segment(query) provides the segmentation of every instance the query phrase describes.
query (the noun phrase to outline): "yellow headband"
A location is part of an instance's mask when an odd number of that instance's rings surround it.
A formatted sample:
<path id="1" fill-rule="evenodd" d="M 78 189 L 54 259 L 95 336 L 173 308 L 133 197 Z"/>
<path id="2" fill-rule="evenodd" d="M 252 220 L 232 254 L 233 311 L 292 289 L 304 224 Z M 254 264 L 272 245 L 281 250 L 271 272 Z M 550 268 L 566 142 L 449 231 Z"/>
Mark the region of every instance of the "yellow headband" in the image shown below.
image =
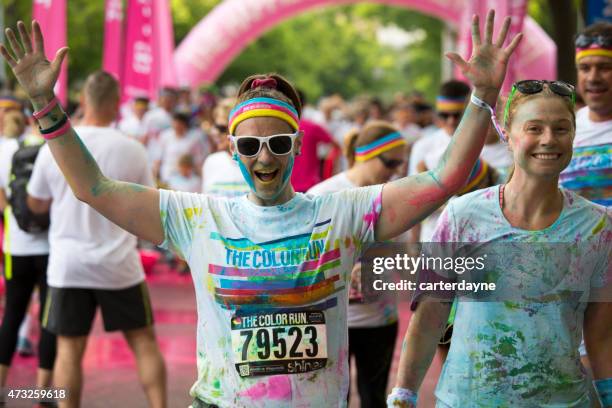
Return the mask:
<path id="1" fill-rule="evenodd" d="M 274 117 L 283 120 L 293 127 L 294 130 L 298 130 L 299 126 L 295 119 L 288 114 L 284 112 L 278 110 L 272 109 L 256 109 L 252 110 L 246 111 L 233 118 L 229 132 L 232 135 L 239 123 L 247 119 L 257 117 Z"/>
<path id="2" fill-rule="evenodd" d="M 595 48 L 591 49 L 585 49 L 577 51 L 576 56 L 576 62 L 577 62 L 582 58 L 592 56 L 601 56 L 605 57 L 612 58 L 612 50 L 608 49 L 598 48 Z"/>

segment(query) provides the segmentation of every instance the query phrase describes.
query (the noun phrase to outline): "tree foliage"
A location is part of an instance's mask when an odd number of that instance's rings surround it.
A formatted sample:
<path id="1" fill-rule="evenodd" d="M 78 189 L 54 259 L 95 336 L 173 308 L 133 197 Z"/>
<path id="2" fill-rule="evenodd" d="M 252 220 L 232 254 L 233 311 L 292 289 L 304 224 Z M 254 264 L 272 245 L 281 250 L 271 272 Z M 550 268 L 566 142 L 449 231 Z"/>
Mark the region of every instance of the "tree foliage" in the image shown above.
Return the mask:
<path id="1" fill-rule="evenodd" d="M 218 84 L 237 83 L 250 73 L 276 71 L 289 77 L 313 99 L 329 93 L 337 92 L 347 97 L 362 93 L 367 93 L 390 97 L 394 92 L 418 89 L 432 97 L 440 78 L 441 38 L 443 23 L 437 19 L 403 8 L 362 2 L 357 4 L 316 9 L 287 21 L 275 27 L 247 47 L 228 67 L 219 79 Z M 70 50 L 69 78 L 71 89 L 77 89 L 87 74 L 101 67 L 103 36 L 104 0 L 68 0 L 68 43 Z M 173 15 L 175 39 L 177 45 L 199 21 L 218 4 L 221 0 L 170 0 Z M 394 25 L 406 31 L 423 30 L 427 36 L 402 50 L 379 44 L 376 33 L 379 27 Z M 6 26 L 14 27 L 19 19 L 26 21 L 31 19 L 32 0 L 3 0 Z M 550 18 L 548 0 L 529 0 L 529 12 L 549 33 L 554 29 Z"/>

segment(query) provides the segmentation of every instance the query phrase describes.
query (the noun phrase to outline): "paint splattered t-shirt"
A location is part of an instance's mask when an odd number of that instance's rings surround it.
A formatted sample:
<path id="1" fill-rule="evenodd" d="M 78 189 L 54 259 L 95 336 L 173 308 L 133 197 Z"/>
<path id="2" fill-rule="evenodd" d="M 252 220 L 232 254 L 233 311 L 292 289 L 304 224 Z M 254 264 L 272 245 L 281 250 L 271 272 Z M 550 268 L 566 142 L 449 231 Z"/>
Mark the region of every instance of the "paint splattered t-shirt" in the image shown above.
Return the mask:
<path id="1" fill-rule="evenodd" d="M 511 247 L 521 247 L 520 254 L 497 257 L 493 265 L 487 265 L 487 273 L 493 275 L 498 287 L 517 286 L 516 299 L 492 302 L 467 300 L 459 296 L 450 351 L 435 394 L 441 403 L 453 408 L 476 407 L 590 407 L 586 378 L 582 371 L 578 350 L 581 339 L 584 313 L 588 303 L 570 289 L 580 287 L 588 292 L 603 286 L 609 273 L 606 257 L 612 243 L 612 222 L 609 210 L 588 201 L 574 193 L 563 189 L 564 207 L 558 219 L 550 227 L 536 231 L 528 231 L 511 226 L 502 213 L 499 201 L 499 185 L 454 199 L 449 203 L 441 217 L 433 241 L 457 243 L 454 251 L 469 244 L 474 257 L 501 251 L 512 253 Z M 546 247 L 537 243 L 569 243 L 562 248 L 573 248 L 572 252 L 559 257 L 558 248 L 547 255 Z M 538 297 L 533 293 L 546 293 L 549 289 L 562 287 L 560 283 L 568 288 L 560 297 Z"/>
<path id="2" fill-rule="evenodd" d="M 206 402 L 224 407 L 345 407 L 348 384 L 347 291 L 351 269 L 363 244 L 374 240 L 374 225 L 380 211 L 381 185 L 316 197 L 298 193 L 286 204 L 270 207 L 257 206 L 245 196 L 232 199 L 160 190 L 160 209 L 166 238 L 161 247 L 174 249 L 189 262 L 195 286 L 198 315 L 197 338 L 197 358 L 198 378 L 191 390 L 191 395 Z"/>
<path id="3" fill-rule="evenodd" d="M 576 112 L 576 132 L 572 159 L 569 165 L 561 174 L 559 180 L 563 187 L 573 191 L 594 202 L 603 206 L 612 207 L 612 120 L 600 122 L 594 122 L 589 119 L 589 108 L 585 107 Z"/>

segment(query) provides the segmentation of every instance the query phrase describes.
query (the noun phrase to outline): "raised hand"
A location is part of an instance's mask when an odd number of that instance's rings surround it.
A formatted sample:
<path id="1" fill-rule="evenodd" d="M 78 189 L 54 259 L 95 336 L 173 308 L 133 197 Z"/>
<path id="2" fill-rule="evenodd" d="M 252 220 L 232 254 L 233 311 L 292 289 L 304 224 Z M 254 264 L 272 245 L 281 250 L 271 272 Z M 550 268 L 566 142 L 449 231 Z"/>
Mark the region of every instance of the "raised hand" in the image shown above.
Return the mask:
<path id="1" fill-rule="evenodd" d="M 34 45 L 23 21 L 19 21 L 17 25 L 20 39 L 17 39 L 12 29 L 5 30 L 11 52 L 2 44 L 0 44 L 0 53 L 7 61 L 19 83 L 33 101 L 39 99 L 49 99 L 53 97 L 53 88 L 58 78 L 61 65 L 68 51 L 67 46 L 58 50 L 52 63 L 46 59 L 44 51 L 44 40 L 40 26 L 37 21 L 32 21 L 32 31 L 34 39 Z"/>
<path id="2" fill-rule="evenodd" d="M 512 20 L 507 16 L 496 41 L 493 44 L 494 10 L 489 10 L 485 26 L 485 35 L 484 42 L 481 41 L 479 19 L 477 15 L 474 16 L 472 22 L 472 55 L 467 63 L 462 57 L 456 53 L 448 53 L 445 55 L 455 63 L 469 80 L 477 91 L 490 92 L 496 95 L 503 83 L 506 73 L 507 64 L 510 57 L 517 47 L 522 37 L 520 33 L 514 37 L 507 47 L 503 47 Z"/>

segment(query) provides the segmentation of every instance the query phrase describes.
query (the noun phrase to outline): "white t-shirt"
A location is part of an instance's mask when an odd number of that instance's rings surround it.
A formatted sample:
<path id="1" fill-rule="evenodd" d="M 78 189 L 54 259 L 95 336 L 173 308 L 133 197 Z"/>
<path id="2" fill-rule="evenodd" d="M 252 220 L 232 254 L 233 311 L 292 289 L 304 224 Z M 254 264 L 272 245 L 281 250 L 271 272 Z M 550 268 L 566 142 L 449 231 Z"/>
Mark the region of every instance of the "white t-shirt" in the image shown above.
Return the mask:
<path id="1" fill-rule="evenodd" d="M 594 122 L 589 119 L 589 110 L 588 106 L 586 106 L 576 112 L 576 133 L 574 141 L 574 148 L 588 146 L 606 144 L 612 143 L 612 120 L 601 122 Z"/>
<path id="2" fill-rule="evenodd" d="M 147 143 L 146 147 L 150 160 L 159 160 L 162 154 L 159 142 L 160 133 L 165 130 L 171 128 L 172 122 L 172 118 L 171 114 L 161 107 L 156 107 L 146 112 L 143 118 L 143 124 L 146 130 L 147 139 Z"/>
<path id="3" fill-rule="evenodd" d="M 348 314 L 348 326 L 356 328 L 361 327 L 379 327 L 388 325 L 397 321 L 397 306 L 395 300 L 383 295 L 380 300 L 363 303 L 349 303 Z M 346 172 L 342 172 L 314 186 L 308 190 L 308 194 L 318 195 L 322 195 L 334 193 L 358 187 L 347 177 Z"/>
<path id="4" fill-rule="evenodd" d="M 19 256 L 44 255 L 49 254 L 48 231 L 36 234 L 29 233 L 20 229 L 9 207 L 6 208 L 4 213 L 5 221 L 5 227 L 8 222 L 8 228 L 4 231 L 3 244 L 3 251 L 12 255 Z M 18 143 L 17 139 L 7 139 L 2 145 L 0 149 L 0 188 L 4 189 L 7 200 L 10 195 L 9 183 L 12 161 L 14 153 L 18 150 Z"/>
<path id="5" fill-rule="evenodd" d="M 137 249 L 137 238 L 105 218 L 88 205 L 77 200 L 52 156 L 48 146 L 44 146 L 39 153 L 28 187 L 28 193 L 35 198 L 47 200 L 52 198 L 51 211 L 51 224 L 49 232 L 50 252 L 47 276 L 49 285 L 55 287 L 122 289 L 136 284 L 145 278 Z M 75 130 L 105 175 L 110 178 L 150 186 L 154 184 L 144 148 L 141 144 L 110 127 L 76 127 Z"/>
<path id="6" fill-rule="evenodd" d="M 411 150 L 409 162 L 409 175 L 413 175 L 418 173 L 417 167 L 420 162 L 423 161 L 426 154 L 439 144 L 448 143 L 450 138 L 443 129 L 437 129 L 437 130 L 425 135 L 414 143 Z"/>
<path id="7" fill-rule="evenodd" d="M 159 145 L 161 152 L 161 159 L 160 177 L 163 182 L 168 182 L 174 173 L 178 173 L 178 163 L 182 155 L 189 154 L 193 156 L 193 162 L 198 169 L 204 160 L 205 150 L 204 136 L 201 131 L 194 129 L 188 130 L 186 134 L 182 137 L 177 137 L 174 129 L 168 129 L 163 131 L 159 137 Z"/>
<path id="8" fill-rule="evenodd" d="M 139 119 L 136 115 L 133 114 L 130 116 L 122 118 L 118 125 L 119 130 L 125 134 L 141 142 L 143 142 L 145 138 L 147 131 L 143 120 Z"/>
<path id="9" fill-rule="evenodd" d="M 229 199 L 197 194 L 160 191 L 160 209 L 165 236 L 162 248 L 173 248 L 189 263 L 195 287 L 198 313 L 197 336 L 197 356 L 198 378 L 191 390 L 191 395 L 203 401 L 223 407 L 345 407 L 349 382 L 347 317 L 348 287 L 352 268 L 363 244 L 374 240 L 374 223 L 380 212 L 382 185 L 319 196 L 297 194 L 287 203 L 270 207 L 257 206 L 244 196 Z"/>
<path id="10" fill-rule="evenodd" d="M 233 160 L 228 152 L 224 151 L 219 151 L 208 156 L 205 161 L 202 168 L 202 192 L 216 196 L 233 197 L 243 195 L 248 193 L 250 189 L 243 176 L 237 163 Z"/>

